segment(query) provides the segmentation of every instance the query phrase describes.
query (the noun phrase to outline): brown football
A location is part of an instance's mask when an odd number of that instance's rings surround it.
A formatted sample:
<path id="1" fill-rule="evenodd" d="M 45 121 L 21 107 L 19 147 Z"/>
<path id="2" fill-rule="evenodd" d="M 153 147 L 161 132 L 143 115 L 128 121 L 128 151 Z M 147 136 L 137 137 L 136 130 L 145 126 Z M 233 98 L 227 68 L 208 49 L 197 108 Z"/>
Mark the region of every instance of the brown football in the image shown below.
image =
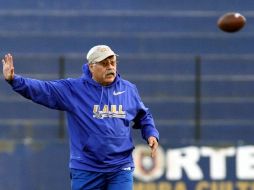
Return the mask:
<path id="1" fill-rule="evenodd" d="M 217 24 L 220 29 L 225 32 L 236 32 L 242 29 L 246 23 L 246 18 L 242 15 L 240 13 L 230 12 L 223 15 L 218 19 Z"/>

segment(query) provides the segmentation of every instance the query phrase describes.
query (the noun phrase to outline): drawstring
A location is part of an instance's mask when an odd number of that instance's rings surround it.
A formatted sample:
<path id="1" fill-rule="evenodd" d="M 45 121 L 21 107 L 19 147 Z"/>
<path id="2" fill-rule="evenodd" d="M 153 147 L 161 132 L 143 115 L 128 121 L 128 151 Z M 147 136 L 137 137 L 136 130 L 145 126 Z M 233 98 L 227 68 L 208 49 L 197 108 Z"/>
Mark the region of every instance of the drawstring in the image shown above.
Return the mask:
<path id="1" fill-rule="evenodd" d="M 100 100 L 99 104 L 99 108 L 101 105 L 103 96 L 104 88 L 105 87 L 102 87 Z M 109 91 L 107 88 L 107 99 L 108 101 L 107 104 L 109 108 Z"/>
<path id="2" fill-rule="evenodd" d="M 104 87 L 102 85 L 101 95 L 99 105 L 99 109 L 102 109 L 100 108 L 101 106 L 102 100 L 104 91 Z M 107 104 L 109 108 L 109 89 L 107 89 L 107 99 L 108 101 Z"/>
<path id="3" fill-rule="evenodd" d="M 101 109 L 102 99 L 103 99 L 104 87 L 102 86 L 101 90 L 101 94 L 100 98 L 99 107 L 96 113 L 95 114 L 97 118 L 103 119 L 108 113 L 100 113 L 99 109 L 100 110 L 104 108 L 102 107 Z M 109 106 L 109 91 L 107 88 L 107 95 L 108 103 L 107 101 L 108 109 L 110 109 Z"/>
<path id="4" fill-rule="evenodd" d="M 109 89 L 107 87 L 107 95 L 108 101 L 107 106 L 108 104 L 108 110 L 109 108 Z"/>
<path id="5" fill-rule="evenodd" d="M 100 109 L 103 96 L 104 87 L 102 85 L 101 95 L 99 105 L 99 109 Z"/>
<path id="6" fill-rule="evenodd" d="M 101 119 L 103 119 L 103 117 L 100 112 L 101 106 L 103 95 L 103 91 L 104 91 L 102 86 L 101 90 L 101 94 L 99 103 L 97 111 L 95 113 L 95 117 Z"/>

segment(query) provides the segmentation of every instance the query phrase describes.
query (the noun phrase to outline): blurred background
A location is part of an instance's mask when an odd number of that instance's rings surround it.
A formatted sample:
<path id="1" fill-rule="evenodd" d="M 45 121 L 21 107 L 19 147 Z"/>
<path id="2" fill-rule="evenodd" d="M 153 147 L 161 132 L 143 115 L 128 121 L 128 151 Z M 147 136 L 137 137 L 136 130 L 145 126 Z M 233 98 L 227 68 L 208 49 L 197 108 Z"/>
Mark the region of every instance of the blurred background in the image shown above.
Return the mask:
<path id="1" fill-rule="evenodd" d="M 16 74 L 36 79 L 47 80 L 71 77 L 78 77 L 82 75 L 82 64 L 86 63 L 86 53 L 93 46 L 99 44 L 108 44 L 119 56 L 118 70 L 122 77 L 136 84 L 142 99 L 153 115 L 160 134 L 161 154 L 154 160 L 144 156 L 136 156 L 138 169 L 135 175 L 135 190 L 211 190 L 236 190 L 239 177 L 236 170 L 237 150 L 242 147 L 252 147 L 254 140 L 254 54 L 254 0 L 159 0 L 155 1 L 147 0 L 125 1 L 109 0 L 105 1 L 93 0 L 54 0 L 14 0 L 10 1 L 0 0 L 1 5 L 0 12 L 0 52 L 2 57 L 9 52 L 13 54 Z M 11 87 L 4 81 L 1 72 L 0 92 L 0 190 L 43 190 L 70 189 L 68 165 L 69 150 L 64 113 L 46 108 L 35 104 L 12 91 Z M 186 168 L 181 167 L 182 176 L 174 179 L 168 175 L 170 168 L 166 163 L 174 163 L 169 155 L 171 150 L 179 150 L 184 158 L 189 147 L 195 147 L 200 158 L 195 162 L 203 172 L 203 177 L 195 181 L 191 180 Z M 209 173 L 212 166 L 208 158 L 202 157 L 201 151 L 204 146 L 216 149 L 233 148 L 235 153 L 226 159 L 226 175 L 218 180 L 228 181 L 230 185 L 215 181 Z M 217 28 L 217 19 L 226 12 L 239 12 L 247 18 L 247 25 L 238 33 L 224 33 Z M 141 138 L 139 131 L 132 131 L 137 147 L 147 144 Z M 249 180 L 248 185 L 252 185 L 253 171 L 244 180 Z M 208 182 L 201 186 L 199 180 Z M 161 159 L 164 164 L 156 166 Z M 158 167 L 160 172 L 154 176 Z M 250 163 L 254 159 L 250 157 Z"/>

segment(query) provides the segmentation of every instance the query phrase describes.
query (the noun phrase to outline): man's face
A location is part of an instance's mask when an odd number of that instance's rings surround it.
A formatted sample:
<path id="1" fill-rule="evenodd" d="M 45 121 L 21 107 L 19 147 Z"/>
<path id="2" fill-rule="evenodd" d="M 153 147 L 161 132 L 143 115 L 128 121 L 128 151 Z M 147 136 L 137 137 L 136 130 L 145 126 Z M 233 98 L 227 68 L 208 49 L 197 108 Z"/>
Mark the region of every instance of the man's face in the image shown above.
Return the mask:
<path id="1" fill-rule="evenodd" d="M 89 64 L 89 68 L 92 74 L 92 78 L 99 83 L 105 86 L 111 84 L 114 80 L 116 76 L 116 66 L 117 68 L 116 56 L 113 55 L 101 61 L 101 62 Z"/>

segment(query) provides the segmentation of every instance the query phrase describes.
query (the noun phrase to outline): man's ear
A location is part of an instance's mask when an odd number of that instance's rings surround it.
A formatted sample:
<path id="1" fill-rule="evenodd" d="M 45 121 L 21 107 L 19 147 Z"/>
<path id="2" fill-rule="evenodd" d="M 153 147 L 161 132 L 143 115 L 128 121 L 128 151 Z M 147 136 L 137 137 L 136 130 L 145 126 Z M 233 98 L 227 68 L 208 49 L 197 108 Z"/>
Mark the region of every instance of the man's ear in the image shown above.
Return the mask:
<path id="1" fill-rule="evenodd" d="M 88 64 L 90 72 L 93 73 L 94 64 Z"/>

